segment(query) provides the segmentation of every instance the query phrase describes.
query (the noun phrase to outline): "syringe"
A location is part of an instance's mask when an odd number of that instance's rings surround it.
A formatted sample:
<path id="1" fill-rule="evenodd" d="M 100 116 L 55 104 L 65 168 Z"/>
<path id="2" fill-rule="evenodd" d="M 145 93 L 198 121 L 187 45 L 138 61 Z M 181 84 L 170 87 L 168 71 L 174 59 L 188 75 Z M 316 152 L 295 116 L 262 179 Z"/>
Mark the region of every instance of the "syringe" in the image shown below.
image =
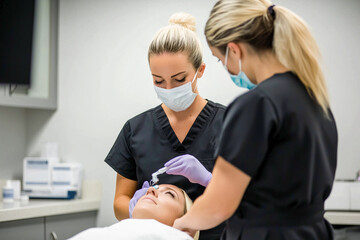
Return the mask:
<path id="1" fill-rule="evenodd" d="M 151 185 L 155 185 L 159 180 L 157 176 L 166 172 L 168 168 L 169 167 L 164 167 L 160 169 L 152 174 L 152 178 L 150 182 Z"/>

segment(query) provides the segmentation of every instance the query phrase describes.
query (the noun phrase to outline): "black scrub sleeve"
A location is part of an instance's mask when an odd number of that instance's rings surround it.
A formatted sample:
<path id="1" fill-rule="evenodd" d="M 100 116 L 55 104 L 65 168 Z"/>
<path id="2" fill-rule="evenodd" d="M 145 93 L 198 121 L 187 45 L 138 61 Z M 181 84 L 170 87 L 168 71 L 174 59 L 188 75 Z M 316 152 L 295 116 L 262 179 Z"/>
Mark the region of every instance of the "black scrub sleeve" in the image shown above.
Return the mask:
<path id="1" fill-rule="evenodd" d="M 131 132 L 130 123 L 126 122 L 110 151 L 105 160 L 105 162 L 111 166 L 117 173 L 129 179 L 137 181 L 136 170 L 136 164 L 132 154 L 130 146 Z"/>
<path id="2" fill-rule="evenodd" d="M 217 154 L 233 165 L 241 170 L 251 177 L 255 175 L 265 158 L 272 137 L 276 130 L 277 120 L 274 106 L 266 95 L 257 88 L 256 88 L 239 97 L 230 104 L 225 113 L 223 126 L 221 134 L 220 142 Z"/>

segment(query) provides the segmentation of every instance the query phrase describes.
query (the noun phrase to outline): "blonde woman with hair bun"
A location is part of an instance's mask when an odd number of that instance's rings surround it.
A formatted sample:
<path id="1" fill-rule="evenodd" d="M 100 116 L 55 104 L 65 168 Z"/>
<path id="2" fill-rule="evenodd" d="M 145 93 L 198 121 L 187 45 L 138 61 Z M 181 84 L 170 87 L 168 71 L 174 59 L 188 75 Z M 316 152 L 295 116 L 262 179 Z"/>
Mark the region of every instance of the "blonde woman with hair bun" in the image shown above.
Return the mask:
<path id="1" fill-rule="evenodd" d="M 196 32 L 196 22 L 195 18 L 191 15 L 183 12 L 179 12 L 172 15 L 169 20 L 169 24 L 173 24 L 182 26 L 187 29 L 192 30 L 190 31 Z"/>
<path id="2" fill-rule="evenodd" d="M 262 240 L 269 239 L 296 240 L 322 240 L 334 238 L 332 227 L 324 218 L 324 202 L 331 192 L 337 164 L 337 150 L 338 138 L 336 124 L 330 108 L 325 79 L 321 67 L 320 51 L 305 22 L 297 15 L 284 7 L 273 5 L 269 0 L 220 0 L 214 6 L 206 23 L 205 34 L 210 50 L 223 64 L 235 84 L 240 87 L 249 88 L 248 92 L 236 98 L 226 109 L 219 147 L 216 152 L 217 158 L 212 178 L 203 195 L 198 198 L 189 212 L 175 221 L 174 227 L 189 232 L 211 228 L 226 220 L 226 226 L 222 239 Z"/>
<path id="3" fill-rule="evenodd" d="M 114 211 L 117 219 L 131 218 L 134 207 L 137 202 L 147 191 L 153 173 L 166 165 L 167 172 L 159 176 L 160 183 L 172 184 L 184 189 L 191 199 L 194 200 L 203 193 L 212 176 L 211 172 L 215 161 L 215 150 L 218 146 L 225 107 L 200 96 L 197 82 L 203 77 L 205 65 L 200 41 L 196 33 L 196 21 L 192 15 L 185 13 L 175 13 L 170 17 L 168 25 L 160 29 L 154 36 L 149 46 L 148 53 L 148 60 L 155 92 L 162 103 L 128 120 L 123 127 L 118 137 L 105 160 L 117 173 L 116 188 L 114 202 Z M 199 239 L 219 239 L 224 228 L 224 223 L 209 230 L 201 231 Z"/>

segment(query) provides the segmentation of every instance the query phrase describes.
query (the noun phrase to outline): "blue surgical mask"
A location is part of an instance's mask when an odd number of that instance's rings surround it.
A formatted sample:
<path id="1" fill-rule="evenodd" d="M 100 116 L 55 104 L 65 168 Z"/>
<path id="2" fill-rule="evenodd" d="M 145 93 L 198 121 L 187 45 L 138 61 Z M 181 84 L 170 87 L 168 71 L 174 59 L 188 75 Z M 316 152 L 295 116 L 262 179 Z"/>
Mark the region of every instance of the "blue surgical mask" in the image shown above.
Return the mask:
<path id="1" fill-rule="evenodd" d="M 241 71 L 241 61 L 239 58 L 239 71 L 238 75 L 234 75 L 230 73 L 229 73 L 231 78 L 235 85 L 236 85 L 239 87 L 250 89 L 254 88 L 256 85 L 251 82 L 248 78 L 245 73 Z M 227 71 L 228 71 L 227 67 L 227 63 L 228 57 L 229 48 L 227 46 L 226 51 L 225 60 L 225 64 L 224 66 Z"/>
<path id="2" fill-rule="evenodd" d="M 159 99 L 169 108 L 176 112 L 183 111 L 187 109 L 192 104 L 195 99 L 197 95 L 197 94 L 192 91 L 192 84 L 195 80 L 198 72 L 197 70 L 196 73 L 192 81 L 182 85 L 181 86 L 170 89 L 166 89 L 155 86 L 154 85 L 155 92 L 156 92 Z M 195 88 L 196 89 L 197 85 Z"/>

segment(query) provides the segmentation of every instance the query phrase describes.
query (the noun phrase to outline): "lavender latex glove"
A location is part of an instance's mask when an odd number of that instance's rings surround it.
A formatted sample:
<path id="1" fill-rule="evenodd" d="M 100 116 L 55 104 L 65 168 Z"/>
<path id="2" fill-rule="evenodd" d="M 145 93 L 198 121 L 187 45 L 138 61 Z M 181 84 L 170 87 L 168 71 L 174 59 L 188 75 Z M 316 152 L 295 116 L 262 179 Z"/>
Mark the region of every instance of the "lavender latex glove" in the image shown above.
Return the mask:
<path id="1" fill-rule="evenodd" d="M 210 181 L 212 177 L 212 175 L 194 156 L 187 154 L 186 155 L 182 155 L 174 158 L 170 160 L 166 163 L 163 166 L 168 167 L 167 174 L 177 175 L 181 175 L 187 178 L 190 182 L 199 184 L 206 187 Z"/>
<path id="2" fill-rule="evenodd" d="M 129 208 L 129 215 L 131 219 L 132 217 L 133 208 L 135 207 L 135 206 L 137 202 L 141 197 L 145 195 L 149 187 L 149 183 L 148 181 L 144 181 L 144 182 L 141 189 L 137 190 L 134 194 L 131 200 L 130 199 Z"/>

